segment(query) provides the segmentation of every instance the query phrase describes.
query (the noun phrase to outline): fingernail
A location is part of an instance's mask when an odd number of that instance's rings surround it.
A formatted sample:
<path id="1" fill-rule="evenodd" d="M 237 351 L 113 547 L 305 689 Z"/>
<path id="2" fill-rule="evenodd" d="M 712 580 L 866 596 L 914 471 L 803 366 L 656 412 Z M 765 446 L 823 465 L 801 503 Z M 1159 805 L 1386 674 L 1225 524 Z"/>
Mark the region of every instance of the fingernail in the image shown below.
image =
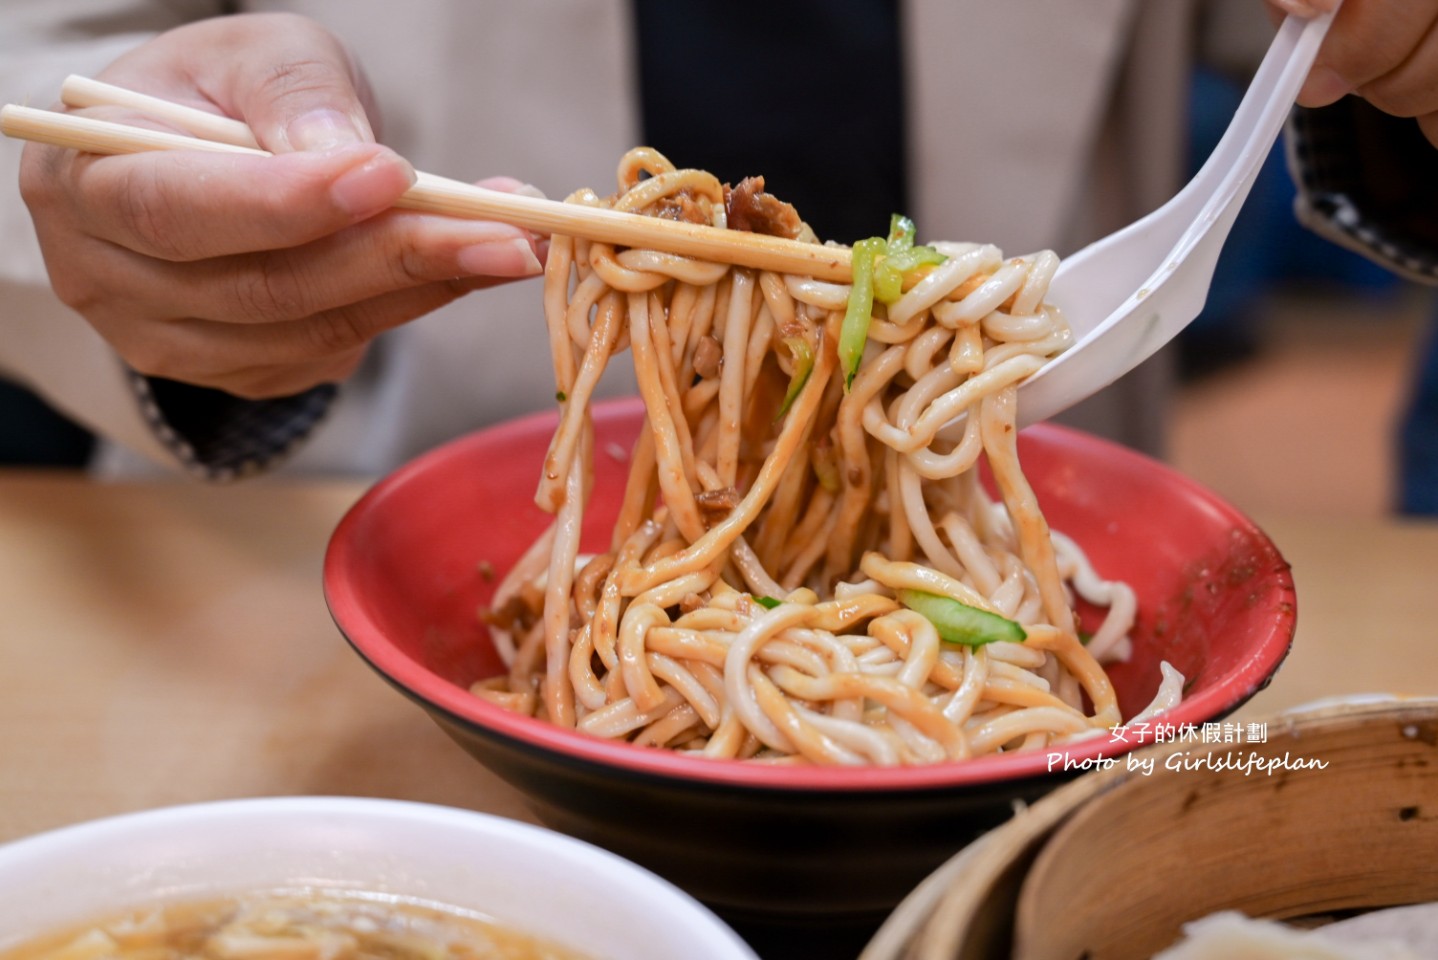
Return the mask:
<path id="1" fill-rule="evenodd" d="M 514 278 L 533 276 L 542 272 L 542 266 L 528 241 L 518 238 L 508 240 L 477 243 L 462 248 L 457 255 L 457 262 L 461 269 L 472 275 Z"/>
<path id="2" fill-rule="evenodd" d="M 286 128 L 286 136 L 293 149 L 322 151 L 349 144 L 361 142 L 363 138 L 350 117 L 338 111 L 330 109 L 317 109 L 301 115 L 290 121 Z"/>
<path id="3" fill-rule="evenodd" d="M 335 205 L 356 220 L 366 218 L 390 207 L 416 180 L 415 172 L 406 160 L 387 150 L 382 150 L 368 159 L 346 171 L 330 184 L 329 193 Z"/>
<path id="4" fill-rule="evenodd" d="M 1335 71 L 1326 66 L 1318 65 L 1312 69 L 1303 86 L 1297 99 L 1300 104 L 1310 107 L 1321 107 L 1335 102 L 1353 91 L 1352 85 Z"/>
<path id="5" fill-rule="evenodd" d="M 539 188 L 531 184 L 525 183 L 511 191 L 515 194 L 540 199 L 546 199 L 545 193 Z"/>

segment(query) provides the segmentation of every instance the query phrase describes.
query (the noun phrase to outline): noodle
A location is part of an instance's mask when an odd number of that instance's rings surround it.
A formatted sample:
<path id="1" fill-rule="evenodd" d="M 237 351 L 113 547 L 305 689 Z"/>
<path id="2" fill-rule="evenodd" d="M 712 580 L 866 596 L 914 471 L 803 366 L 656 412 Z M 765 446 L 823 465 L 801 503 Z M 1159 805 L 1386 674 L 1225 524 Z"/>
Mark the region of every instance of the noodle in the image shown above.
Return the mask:
<path id="1" fill-rule="evenodd" d="M 989 244 L 912 245 L 912 225 L 897 218 L 889 241 L 863 241 L 879 266 L 852 287 L 554 236 L 543 291 L 561 413 L 536 496 L 556 521 L 500 586 L 490 622 L 509 675 L 476 685 L 474 692 L 590 734 L 717 757 L 778 762 L 916 764 L 1041 747 L 1121 722 L 1115 692 L 1096 655 L 1125 655 L 1135 607 L 1130 588 L 1102 580 L 1074 542 L 1051 532 L 1017 460 L 1016 386 L 1071 341 L 1061 315 L 1042 300 L 1058 261 L 1051 253 L 1007 259 Z M 678 170 L 652 149 L 639 149 L 620 162 L 619 193 L 605 201 L 584 190 L 569 201 L 731 227 L 739 223 L 817 243 L 810 229 L 752 179 L 732 189 L 700 171 Z M 608 553 L 581 558 L 577 539 L 593 468 L 589 399 L 609 357 L 628 345 L 646 413 Z M 1080 641 L 1072 605 L 1076 596 L 1107 610 L 1092 649 Z M 1182 678 L 1166 664 L 1160 709 L 1175 704 Z M 981 458 L 992 468 L 997 500 L 977 479 Z M 874 307 L 854 304 L 873 287 Z"/>

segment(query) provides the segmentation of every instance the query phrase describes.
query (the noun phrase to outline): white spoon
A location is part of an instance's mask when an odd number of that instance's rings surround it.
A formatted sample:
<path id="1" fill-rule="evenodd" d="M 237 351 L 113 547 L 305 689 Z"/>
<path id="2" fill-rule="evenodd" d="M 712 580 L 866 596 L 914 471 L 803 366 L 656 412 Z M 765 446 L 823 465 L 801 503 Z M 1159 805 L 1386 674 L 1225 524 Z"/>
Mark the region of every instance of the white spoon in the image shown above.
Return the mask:
<path id="1" fill-rule="evenodd" d="M 1218 255 L 1240 208 L 1279 133 L 1334 16 L 1330 13 L 1308 20 L 1289 17 L 1284 21 L 1223 137 L 1200 171 L 1173 199 L 1145 217 L 1065 258 L 1052 281 L 1047 299 L 1062 309 L 1077 342 L 1021 384 L 1018 412 L 1023 425 L 1047 419 L 1100 390 L 1147 359 L 1197 317 L 1206 299 Z"/>

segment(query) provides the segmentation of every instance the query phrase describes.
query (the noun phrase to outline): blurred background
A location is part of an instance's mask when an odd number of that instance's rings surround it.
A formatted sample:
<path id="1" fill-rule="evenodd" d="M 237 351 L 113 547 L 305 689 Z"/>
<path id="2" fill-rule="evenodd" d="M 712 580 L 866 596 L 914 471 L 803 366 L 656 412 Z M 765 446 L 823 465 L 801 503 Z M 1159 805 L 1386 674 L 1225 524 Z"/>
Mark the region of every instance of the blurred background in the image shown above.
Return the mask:
<path id="1" fill-rule="evenodd" d="M 1432 464 L 1432 437 L 1438 434 L 1432 403 L 1420 411 L 1419 391 L 1430 398 L 1436 389 L 1430 344 L 1435 328 L 1435 290 L 1401 278 L 1300 228 L 1292 212 L 1295 193 L 1281 141 L 1272 152 L 1225 245 L 1205 311 L 1173 347 L 1179 382 L 1170 415 L 1167 457 L 1180 470 L 1221 492 L 1244 511 L 1376 516 L 1390 512 L 1438 514 L 1438 465 Z M 1198 6 L 1197 55 L 1190 88 L 1188 166 L 1195 172 L 1218 141 L 1264 51 L 1251 40 L 1264 34 L 1252 21 L 1263 12 L 1242 0 L 1220 0 Z"/>
<path id="2" fill-rule="evenodd" d="M 1417 382 L 1419 359 L 1434 322 L 1432 293 L 1407 282 L 1389 281 L 1379 284 L 1341 278 L 1280 275 L 1264 283 L 1233 321 L 1246 340 L 1236 357 L 1230 344 L 1213 353 L 1183 344 L 1183 358 L 1206 367 L 1204 374 L 1187 374 L 1177 390 L 1171 416 L 1168 459 L 1182 471 L 1218 491 L 1245 512 L 1376 516 L 1400 510 L 1399 434 Z M 1427 514 L 1415 503 L 1401 512 Z"/>

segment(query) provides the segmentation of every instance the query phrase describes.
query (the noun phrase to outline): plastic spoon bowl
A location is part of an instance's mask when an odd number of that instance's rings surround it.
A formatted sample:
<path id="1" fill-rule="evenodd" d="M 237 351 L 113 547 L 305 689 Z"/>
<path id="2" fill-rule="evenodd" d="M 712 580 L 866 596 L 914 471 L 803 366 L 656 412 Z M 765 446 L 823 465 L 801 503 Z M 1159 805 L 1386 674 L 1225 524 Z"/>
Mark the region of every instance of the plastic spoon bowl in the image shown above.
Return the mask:
<path id="1" fill-rule="evenodd" d="M 1205 303 L 1219 253 L 1239 210 L 1280 131 L 1331 23 L 1333 12 L 1308 20 L 1289 17 L 1281 26 L 1226 132 L 1204 166 L 1173 199 L 1149 215 L 1066 258 L 1054 278 L 1047 298 L 1063 310 L 1077 343 L 1049 363 L 1021 385 L 1020 417 L 1025 425 L 1047 419 L 1107 386 L 1153 354 L 1196 318 Z"/>

